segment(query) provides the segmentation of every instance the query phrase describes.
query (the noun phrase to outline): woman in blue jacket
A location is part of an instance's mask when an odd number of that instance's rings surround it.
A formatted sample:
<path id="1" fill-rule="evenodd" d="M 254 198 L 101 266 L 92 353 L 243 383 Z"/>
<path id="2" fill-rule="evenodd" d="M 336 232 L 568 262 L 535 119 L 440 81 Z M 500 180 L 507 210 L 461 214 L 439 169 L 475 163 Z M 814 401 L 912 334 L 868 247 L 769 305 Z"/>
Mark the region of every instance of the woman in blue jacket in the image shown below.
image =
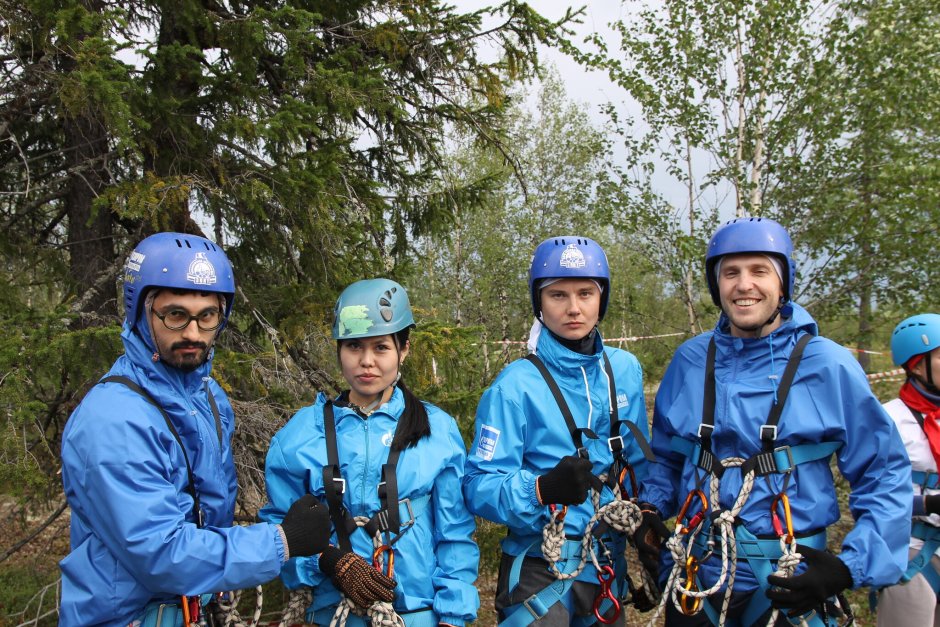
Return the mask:
<path id="1" fill-rule="evenodd" d="M 313 587 L 314 595 L 307 619 L 328 626 L 344 595 L 363 610 L 377 601 L 389 601 L 408 627 L 451 625 L 459 627 L 475 619 L 479 601 L 475 585 L 479 554 L 472 537 L 474 522 L 463 501 L 460 488 L 467 453 L 454 420 L 442 410 L 418 400 L 400 380 L 400 367 L 410 351 L 409 332 L 415 325 L 406 291 L 397 283 L 386 278 L 358 281 L 345 289 L 336 303 L 333 332 L 342 373 L 350 388 L 332 400 L 321 392 L 313 405 L 300 410 L 274 437 L 265 463 L 269 502 L 261 511 L 262 520 L 279 521 L 296 497 L 310 492 L 329 504 L 334 526 L 333 545 L 317 557 L 289 559 L 280 574 L 288 588 Z M 379 562 L 382 573 L 370 567 L 363 569 L 357 555 Z M 347 625 L 365 625 L 360 616 L 349 614 Z"/>
<path id="2" fill-rule="evenodd" d="M 503 626 L 522 627 L 534 622 L 541 626 L 584 625 L 597 623 L 595 609 L 609 613 L 604 620 L 612 620 L 619 611 L 599 605 L 599 572 L 590 560 L 575 578 L 557 581 L 542 550 L 542 532 L 553 508 L 565 506 L 563 559 L 557 563 L 566 576 L 577 570 L 582 538 L 595 511 L 590 488 L 600 488 L 599 505 L 603 507 L 614 499 L 610 484 L 601 485 L 596 476 L 612 474 L 619 478 L 623 461 L 628 462 L 642 483 L 647 467 L 637 436 L 646 441 L 648 433 L 640 363 L 631 353 L 604 345 L 597 326 L 606 311 L 610 293 L 610 273 L 605 253 L 595 241 L 573 235 L 545 240 L 535 249 L 529 275 L 529 288 L 535 320 L 530 341 L 531 355 L 508 365 L 484 393 L 477 408 L 475 438 L 463 487 L 470 509 L 479 516 L 507 526 L 495 602 Z M 626 565 L 616 562 L 623 549 L 624 535 L 610 531 L 603 538 L 607 552 L 596 537 L 590 547 L 605 563 L 608 551 L 620 580 Z M 563 416 L 562 403 L 570 414 L 570 425 Z M 560 402 L 553 396 L 552 383 L 558 388 Z M 622 588 L 614 593 L 623 597 Z"/>

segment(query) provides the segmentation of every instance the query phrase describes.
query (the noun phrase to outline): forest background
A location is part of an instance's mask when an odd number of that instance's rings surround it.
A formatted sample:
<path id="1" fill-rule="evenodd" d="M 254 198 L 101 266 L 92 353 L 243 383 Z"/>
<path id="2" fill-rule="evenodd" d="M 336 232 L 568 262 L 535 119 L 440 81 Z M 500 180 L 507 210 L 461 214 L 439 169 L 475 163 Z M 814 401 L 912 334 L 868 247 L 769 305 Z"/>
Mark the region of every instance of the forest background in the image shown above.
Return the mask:
<path id="1" fill-rule="evenodd" d="M 648 403 L 676 345 L 716 320 L 702 274 L 706 238 L 722 220 L 737 216 L 770 216 L 789 227 L 798 252 L 797 299 L 819 319 L 823 333 L 851 348 L 869 373 L 891 370 L 886 344 L 893 325 L 908 314 L 937 310 L 940 294 L 937 257 L 940 188 L 940 8 L 934 0 L 678 0 L 627 3 L 606 35 L 576 34 L 583 12 L 576 6 L 550 20 L 518 0 L 467 11 L 433 0 L 133 0 L 0 0 L 0 326 L 0 526 L 0 624 L 54 624 L 55 595 L 56 561 L 68 550 L 67 513 L 58 473 L 60 436 L 70 412 L 121 351 L 118 278 L 127 253 L 140 238 L 162 229 L 198 233 L 226 246 L 239 284 L 233 319 L 217 348 L 214 373 L 233 400 L 239 422 L 235 441 L 241 486 L 239 519 L 250 522 L 263 498 L 263 459 L 271 434 L 321 389 L 333 394 L 341 387 L 329 330 L 334 299 L 346 284 L 366 276 L 390 276 L 407 286 L 419 323 L 405 377 L 419 395 L 452 413 L 469 439 L 476 400 L 501 367 L 522 354 L 531 316 L 525 277 L 532 249 L 546 236 L 585 233 L 605 246 L 613 272 L 611 304 L 601 332 L 638 356 L 645 369 Z M 615 92 L 600 124 L 540 56 L 551 48 L 608 77 Z M 493 579 L 497 528 L 482 524 L 483 584 Z M 896 391 L 897 378 L 872 383 L 884 401 Z"/>

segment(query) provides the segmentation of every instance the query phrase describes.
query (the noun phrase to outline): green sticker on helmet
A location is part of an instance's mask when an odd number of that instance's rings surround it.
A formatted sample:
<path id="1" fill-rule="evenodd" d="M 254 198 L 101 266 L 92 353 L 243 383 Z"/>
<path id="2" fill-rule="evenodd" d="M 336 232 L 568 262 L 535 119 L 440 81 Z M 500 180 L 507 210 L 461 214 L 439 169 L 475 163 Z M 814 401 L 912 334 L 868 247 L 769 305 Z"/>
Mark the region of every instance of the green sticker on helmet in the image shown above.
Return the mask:
<path id="1" fill-rule="evenodd" d="M 368 307 L 361 305 L 345 306 L 340 312 L 339 317 L 339 333 L 340 337 L 351 334 L 358 334 L 365 333 L 375 323 L 368 317 Z"/>

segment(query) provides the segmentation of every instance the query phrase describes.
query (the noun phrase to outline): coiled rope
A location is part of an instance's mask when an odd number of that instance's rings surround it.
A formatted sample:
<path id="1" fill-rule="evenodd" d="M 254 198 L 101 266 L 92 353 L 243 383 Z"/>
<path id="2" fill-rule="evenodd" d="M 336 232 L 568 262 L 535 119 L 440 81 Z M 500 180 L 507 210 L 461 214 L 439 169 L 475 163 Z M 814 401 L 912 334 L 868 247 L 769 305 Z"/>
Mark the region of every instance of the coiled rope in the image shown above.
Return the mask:
<path id="1" fill-rule="evenodd" d="M 591 494 L 594 513 L 587 523 L 582 534 L 577 566 L 572 572 L 564 573 L 557 567 L 562 557 L 562 549 L 566 541 L 565 537 L 564 510 L 553 510 L 549 520 L 543 528 L 541 549 L 544 557 L 550 564 L 550 569 L 557 580 L 572 579 L 581 574 L 589 560 L 599 572 L 601 568 L 593 544 L 592 531 L 602 520 L 617 532 L 626 534 L 629 539 L 642 522 L 642 513 L 640 507 L 632 500 L 623 498 L 619 485 L 613 489 L 614 499 L 600 507 L 600 492 L 593 488 Z M 651 594 L 659 593 L 656 584 L 645 568 L 641 568 L 642 578 L 642 586 Z M 598 476 L 602 483 L 606 482 L 607 474 Z"/>
<path id="2" fill-rule="evenodd" d="M 676 609 L 685 615 L 693 615 L 699 612 L 707 598 L 718 592 L 727 580 L 727 587 L 723 596 L 718 627 L 724 626 L 736 576 L 737 564 L 737 546 L 734 527 L 734 522 L 751 495 L 756 474 L 752 469 L 743 476 L 741 489 L 731 509 L 722 511 L 713 518 L 710 534 L 720 537 L 720 548 L 721 570 L 718 578 L 710 588 L 698 591 L 694 581 L 690 581 L 692 574 L 687 571 L 685 581 L 682 574 L 690 560 L 695 539 L 705 526 L 705 519 L 693 529 L 684 530 L 680 524 L 676 525 L 675 533 L 667 540 L 666 545 L 673 558 L 673 566 L 666 584 L 665 592 L 648 624 L 651 627 L 661 615 L 667 601 L 671 599 Z M 782 536 L 781 541 L 782 557 L 778 560 L 776 575 L 791 577 L 802 556 L 795 550 L 796 540 L 791 537 L 789 544 Z M 720 503 L 720 478 L 712 472 L 709 485 L 710 499 L 711 504 Z M 731 457 L 719 461 L 723 468 L 740 467 L 747 460 L 739 457 Z M 682 600 L 689 597 L 700 601 L 693 611 L 689 612 L 682 606 Z M 767 625 L 773 625 L 779 612 L 775 608 Z M 688 536 L 684 543 L 683 536 Z M 713 546 L 713 539 L 708 546 Z"/>

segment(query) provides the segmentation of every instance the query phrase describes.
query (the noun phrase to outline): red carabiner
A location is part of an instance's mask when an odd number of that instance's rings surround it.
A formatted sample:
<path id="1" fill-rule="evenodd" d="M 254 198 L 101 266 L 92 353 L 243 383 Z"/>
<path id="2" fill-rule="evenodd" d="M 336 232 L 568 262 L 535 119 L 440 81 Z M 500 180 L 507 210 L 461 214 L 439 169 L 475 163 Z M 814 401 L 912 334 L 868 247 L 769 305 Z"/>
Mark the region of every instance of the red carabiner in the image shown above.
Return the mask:
<path id="1" fill-rule="evenodd" d="M 596 618 L 601 624 L 612 624 L 618 619 L 622 611 L 621 604 L 611 591 L 611 586 L 615 577 L 614 569 L 609 565 L 605 565 L 598 573 L 597 577 L 600 585 L 600 590 L 593 603 L 593 611 Z M 601 612 L 601 606 L 605 599 L 610 600 L 614 611 L 612 617 L 606 618 Z"/>
<path id="2" fill-rule="evenodd" d="M 695 489 L 689 493 L 676 518 L 676 527 L 679 532 L 683 534 L 687 534 L 699 524 L 703 519 L 708 508 L 708 501 L 704 493 L 701 489 Z M 682 522 L 696 496 L 699 498 L 701 509 L 694 515 L 690 519 L 687 525 Z"/>
<path id="3" fill-rule="evenodd" d="M 557 520 L 560 522 L 564 520 L 568 509 L 567 505 L 562 505 L 560 509 Z M 550 513 L 553 518 L 556 512 L 560 508 L 555 504 L 549 504 Z"/>

